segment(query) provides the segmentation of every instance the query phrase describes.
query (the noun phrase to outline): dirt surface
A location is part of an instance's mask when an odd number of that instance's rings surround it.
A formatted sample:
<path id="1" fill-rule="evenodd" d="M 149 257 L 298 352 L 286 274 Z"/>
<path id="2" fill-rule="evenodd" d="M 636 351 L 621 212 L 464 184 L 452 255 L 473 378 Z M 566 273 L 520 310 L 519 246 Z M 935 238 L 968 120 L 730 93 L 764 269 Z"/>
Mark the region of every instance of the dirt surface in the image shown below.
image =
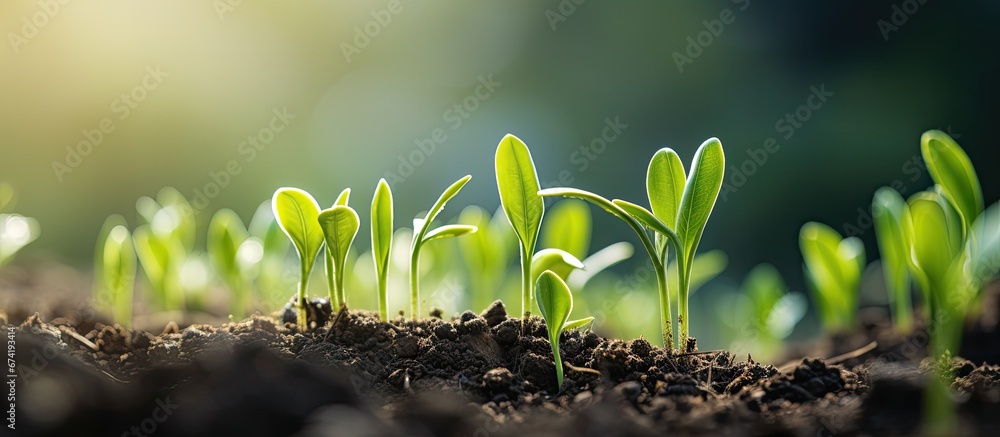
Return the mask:
<path id="1" fill-rule="evenodd" d="M 908 335 L 895 334 L 878 314 L 864 316 L 860 331 L 830 338 L 800 356 L 833 356 L 878 341 L 874 348 L 831 363 L 817 359 L 796 359 L 777 368 L 723 351 L 669 353 L 641 339 L 626 341 L 602 338 L 589 331 L 567 331 L 560 342 L 566 366 L 566 381 L 558 388 L 546 332 L 539 318 L 530 319 L 523 333 L 520 320 L 510 318 L 499 302 L 480 315 L 467 312 L 447 321 L 434 316 L 415 323 L 400 317 L 385 324 L 366 311 L 331 311 L 327 302 L 315 299 L 309 309 L 311 329 L 298 332 L 291 309 L 273 318 L 257 315 L 238 323 L 197 323 L 198 315 L 174 324 L 159 316 L 142 320 L 135 331 L 109 325 L 79 297 L 89 281 L 68 270 L 45 268 L 46 274 L 7 268 L 0 277 L 0 324 L 4 333 L 15 332 L 17 435 L 119 436 L 124 435 L 482 436 L 743 435 L 912 435 L 920 433 L 924 389 L 931 368 L 921 327 Z M 987 297 L 979 322 L 970 325 L 962 351 L 977 360 L 955 359 L 950 369 L 961 418 L 954 435 L 996 435 L 1000 425 L 1000 371 L 996 359 L 998 300 Z"/>
<path id="2" fill-rule="evenodd" d="M 32 315 L 17 326 L 17 435 L 396 435 L 437 436 L 662 435 L 667 432 L 694 435 L 807 435 L 917 433 L 926 371 L 913 363 L 875 363 L 850 370 L 818 360 L 803 360 L 782 371 L 724 351 L 669 353 L 641 339 L 625 341 L 602 338 L 591 332 L 570 331 L 562 336 L 561 346 L 567 366 L 565 383 L 558 388 L 546 333 L 540 318 L 531 318 L 523 335 L 520 320 L 509 318 L 499 302 L 480 315 L 467 312 L 450 321 L 430 317 L 415 323 L 401 318 L 386 324 L 364 311 L 330 313 L 328 305 L 318 300 L 311 314 L 316 328 L 304 333 L 274 318 L 258 316 L 221 326 L 169 324 L 162 332 L 131 331 L 98 323 L 70 323 L 68 317 L 48 321 Z M 953 388 L 960 394 L 962 418 L 969 435 L 1000 426 L 1000 368 L 958 360 Z"/>

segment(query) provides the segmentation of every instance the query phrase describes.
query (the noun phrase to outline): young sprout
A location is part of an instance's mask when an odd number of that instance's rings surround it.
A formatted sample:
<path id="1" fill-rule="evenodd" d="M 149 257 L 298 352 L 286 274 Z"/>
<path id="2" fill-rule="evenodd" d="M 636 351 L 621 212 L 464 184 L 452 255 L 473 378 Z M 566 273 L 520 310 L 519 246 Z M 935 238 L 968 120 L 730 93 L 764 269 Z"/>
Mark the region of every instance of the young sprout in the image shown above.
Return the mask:
<path id="1" fill-rule="evenodd" d="M 300 277 L 297 302 L 298 311 L 297 324 L 300 330 L 305 330 L 307 326 L 307 316 L 306 312 L 307 298 L 307 284 L 316 259 L 324 243 L 324 234 L 319 222 L 320 208 L 315 199 L 308 193 L 300 189 L 285 187 L 277 190 L 272 199 L 272 209 L 280 227 L 294 245 L 300 261 Z"/>
<path id="2" fill-rule="evenodd" d="M 568 329 L 578 329 L 593 323 L 593 317 L 570 321 L 569 317 L 573 308 L 573 298 L 568 286 L 556 273 L 547 270 L 539 275 L 535 289 L 536 299 L 547 329 L 552 352 L 555 363 L 558 386 L 562 386 L 564 376 L 559 344 L 561 334 Z"/>
<path id="3" fill-rule="evenodd" d="M 411 316 L 414 321 L 419 317 L 419 259 L 420 251 L 424 244 L 430 241 L 441 238 L 456 237 L 473 233 L 477 231 L 476 226 L 462 224 L 446 225 L 430 230 L 433 221 L 443 209 L 446 203 L 454 197 L 471 179 L 471 175 L 467 175 L 454 183 L 445 190 L 427 213 L 423 219 L 414 219 L 414 226 L 413 239 L 411 245 L 410 274 L 411 306 Z"/>
<path id="4" fill-rule="evenodd" d="M 208 254 L 215 271 L 231 291 L 233 298 L 231 302 L 231 314 L 238 319 L 242 319 L 249 309 L 251 293 L 250 286 L 246 278 L 246 265 L 241 260 L 241 249 L 245 244 L 248 248 L 254 244 L 259 244 L 249 239 L 249 234 L 242 221 L 236 213 L 229 209 L 221 209 L 214 214 L 209 225 L 207 239 Z M 243 249 L 244 255 L 249 249 Z"/>
<path id="5" fill-rule="evenodd" d="M 882 268 L 888 293 L 891 311 L 896 329 L 901 332 L 909 332 L 913 325 L 912 306 L 910 290 L 910 257 L 911 219 L 907 203 L 893 188 L 884 187 L 875 192 L 872 208 L 874 227 L 881 256 Z"/>
<path id="6" fill-rule="evenodd" d="M 522 281 L 521 291 L 523 319 L 528 319 L 532 306 L 532 280 L 531 263 L 544 211 L 544 202 L 538 194 L 540 188 L 534 164 L 527 146 L 518 138 L 511 134 L 507 134 L 498 145 L 495 158 L 495 171 L 502 207 L 519 240 Z"/>
<path id="7" fill-rule="evenodd" d="M 186 301 L 180 278 L 180 273 L 185 257 L 185 250 L 179 239 L 173 237 L 171 233 L 172 229 L 161 224 L 170 216 L 159 214 L 153 224 L 138 225 L 133 234 L 133 240 L 136 252 L 144 273 L 153 291 L 155 301 L 162 310 L 180 310 L 185 308 Z"/>
<path id="8" fill-rule="evenodd" d="M 531 263 L 532 281 L 534 284 L 543 271 L 550 271 L 556 274 L 565 280 L 576 269 L 584 269 L 584 264 L 572 254 L 560 249 L 550 248 L 540 250 L 533 255 Z"/>
<path id="9" fill-rule="evenodd" d="M 687 347 L 689 332 L 688 299 L 691 290 L 695 255 L 703 232 L 722 186 L 725 157 L 719 139 L 711 138 L 701 145 L 695 155 L 690 173 L 685 177 L 683 166 L 674 150 L 665 148 L 654 154 L 647 171 L 647 192 L 653 212 L 630 202 L 616 199 L 611 201 L 589 192 L 568 188 L 556 188 L 539 191 L 540 196 L 562 196 L 579 198 L 593 203 L 623 220 L 635 231 L 651 260 L 657 277 L 661 327 L 664 345 L 679 348 Z M 678 275 L 678 303 L 680 342 L 674 343 L 670 294 L 667 278 L 668 256 L 668 244 L 674 248 Z M 650 239 L 645 228 L 654 230 L 654 239 Z"/>
<path id="10" fill-rule="evenodd" d="M 866 264 L 864 245 L 857 237 L 842 238 L 840 234 L 829 226 L 816 222 L 808 222 L 801 228 L 799 242 L 805 265 L 805 275 L 815 295 L 822 323 L 829 332 L 852 328 L 857 309 L 860 280 Z"/>
<path id="11" fill-rule="evenodd" d="M 923 134 L 921 138 L 921 151 L 928 170 L 932 178 L 941 189 L 943 195 L 954 207 L 960 215 L 966 229 L 984 209 L 984 204 L 981 186 L 976 173 L 968 156 L 952 138 L 941 131 L 932 130 Z"/>
<path id="12" fill-rule="evenodd" d="M 393 219 L 393 201 L 390 187 L 384 178 L 379 181 L 374 194 L 371 206 L 371 234 L 372 254 L 378 283 L 379 313 L 382 321 L 388 321 L 387 304 L 388 295 L 387 291 L 388 283 L 388 273 L 394 228 Z"/>
<path id="13" fill-rule="evenodd" d="M 108 239 L 111 230 L 118 226 L 122 226 L 127 228 L 127 222 L 123 216 L 114 214 L 106 218 L 100 230 L 95 242 L 93 284 L 93 300 L 95 308 L 108 314 L 113 313 L 112 297 L 108 285 L 105 281 L 103 270 L 104 266 L 104 259 L 105 245 Z"/>
<path id="14" fill-rule="evenodd" d="M 101 268 L 102 282 L 105 288 L 102 292 L 106 292 L 109 297 L 114 322 L 126 328 L 131 328 L 133 297 L 133 293 L 136 271 L 136 256 L 132 241 L 131 235 L 126 227 L 122 225 L 116 225 L 109 232 L 103 243 L 103 252 L 101 258 Z"/>
<path id="15" fill-rule="evenodd" d="M 348 204 L 350 189 L 345 189 L 338 198 L 334 206 L 319 213 L 318 218 L 320 226 L 325 237 L 326 247 L 325 261 L 329 287 L 331 308 L 338 309 L 347 305 L 346 294 L 344 289 L 345 271 L 347 258 L 354 239 L 360 227 L 360 221 L 356 212 Z"/>

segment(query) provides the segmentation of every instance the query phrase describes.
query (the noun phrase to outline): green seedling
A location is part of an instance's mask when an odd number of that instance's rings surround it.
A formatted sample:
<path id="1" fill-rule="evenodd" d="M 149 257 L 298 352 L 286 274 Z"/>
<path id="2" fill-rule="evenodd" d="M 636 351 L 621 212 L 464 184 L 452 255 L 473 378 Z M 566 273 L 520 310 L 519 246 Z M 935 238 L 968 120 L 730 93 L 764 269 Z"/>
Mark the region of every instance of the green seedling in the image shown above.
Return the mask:
<path id="1" fill-rule="evenodd" d="M 857 237 L 842 238 L 840 234 L 829 226 L 815 222 L 808 222 L 801 228 L 799 242 L 805 265 L 805 275 L 810 286 L 814 293 L 822 322 L 825 329 L 832 332 L 853 327 L 858 305 L 858 298 L 861 276 L 866 265 L 864 245 Z"/>
<path id="2" fill-rule="evenodd" d="M 534 289 L 538 305 L 546 326 L 556 368 L 558 386 L 562 386 L 564 375 L 559 345 L 562 333 L 569 329 L 579 329 L 591 324 L 595 318 L 591 317 L 570 321 L 569 317 L 573 309 L 573 298 L 568 286 L 560 276 L 552 271 L 546 270 L 539 275 Z"/>
<path id="3" fill-rule="evenodd" d="M 473 292 L 470 297 L 473 310 L 482 311 L 495 299 L 502 295 L 507 289 L 510 259 L 517 248 L 517 239 L 502 209 L 496 211 L 492 216 L 489 212 L 478 206 L 471 205 L 462 210 L 457 221 L 477 226 L 478 230 L 474 235 L 458 240 L 462 260 L 466 268 L 466 276 Z M 520 278 L 515 279 L 520 283 Z"/>
<path id="4" fill-rule="evenodd" d="M 345 189 L 338 198 L 334 206 L 319 213 L 318 218 L 326 242 L 326 269 L 328 280 L 331 306 L 338 309 L 347 306 L 346 294 L 344 288 L 346 262 L 354 239 L 360 227 L 360 220 L 356 212 L 348 205 L 350 189 Z"/>
<path id="5" fill-rule="evenodd" d="M 467 175 L 454 183 L 445 190 L 427 213 L 423 219 L 414 219 L 414 226 L 413 239 L 411 245 L 410 274 L 411 308 L 411 316 L 414 321 L 419 317 L 419 260 L 420 251 L 424 244 L 435 239 L 463 236 L 478 231 L 475 226 L 462 224 L 444 225 L 432 230 L 430 228 L 434 220 L 443 209 L 446 203 L 454 197 L 471 179 L 471 175 Z"/>
<path id="6" fill-rule="evenodd" d="M 118 226 L 128 227 L 127 223 L 124 217 L 116 214 L 107 217 L 100 230 L 95 242 L 94 260 L 93 289 L 93 299 L 95 308 L 108 314 L 112 314 L 114 310 L 110 288 L 106 282 L 103 270 L 104 266 L 104 260 L 105 246 L 109 237 L 111 230 Z M 133 251 L 135 251 L 133 243 Z"/>
<path id="7" fill-rule="evenodd" d="M 912 305 L 910 287 L 910 257 L 911 221 L 908 204 L 893 188 L 883 187 L 875 193 L 872 207 L 874 227 L 881 256 L 883 273 L 888 293 L 893 320 L 897 330 L 901 332 L 909 332 L 913 326 Z"/>
<path id="8" fill-rule="evenodd" d="M 153 292 L 154 301 L 163 310 L 180 310 L 185 308 L 186 301 L 180 278 L 180 272 L 186 257 L 185 250 L 180 241 L 171 235 L 171 228 L 164 226 L 158 226 L 154 224 L 139 225 L 134 231 L 133 238 L 136 252 L 146 278 Z M 160 215 L 162 221 L 166 216 Z"/>
<path id="9" fill-rule="evenodd" d="M 527 146 L 518 138 L 508 133 L 498 144 L 495 159 L 495 171 L 502 207 L 519 240 L 522 284 L 521 291 L 523 320 L 530 316 L 533 296 L 531 263 L 544 213 L 544 202 L 538 194 L 540 188 L 534 164 Z"/>
<path id="10" fill-rule="evenodd" d="M 293 243 L 300 261 L 300 277 L 297 302 L 298 312 L 297 325 L 301 331 L 307 328 L 307 316 L 306 312 L 308 280 L 318 255 L 324 243 L 324 235 L 319 220 L 320 208 L 315 199 L 308 193 L 300 189 L 285 187 L 277 190 L 272 199 L 273 214 L 282 230 Z"/>
<path id="11" fill-rule="evenodd" d="M 17 214 L 0 214 L 0 267 L 8 263 L 14 256 L 19 251 L 28 244 L 37 239 L 40 233 L 40 228 L 39 223 L 35 219 Z"/>
<path id="12" fill-rule="evenodd" d="M 247 278 L 248 273 L 252 268 L 255 260 L 259 261 L 260 243 L 256 240 L 251 240 L 248 232 L 242 221 L 236 213 L 229 209 L 221 209 L 214 214 L 209 225 L 207 239 L 208 255 L 215 272 L 227 286 L 232 294 L 231 313 L 235 318 L 242 319 L 246 314 L 250 306 L 251 287 Z"/>
<path id="13" fill-rule="evenodd" d="M 695 254 L 708 219 L 713 209 L 722 184 L 725 158 L 721 143 L 713 137 L 703 143 L 696 152 L 689 175 L 685 176 L 683 166 L 674 150 L 664 148 L 654 154 L 647 171 L 647 192 L 653 211 L 623 200 L 610 201 L 592 193 L 569 188 L 556 188 L 539 191 L 540 196 L 553 196 L 576 197 L 593 203 L 623 220 L 636 232 L 652 262 L 657 277 L 661 327 L 664 344 L 679 348 L 687 346 L 689 333 L 688 301 Z M 674 343 L 670 294 L 667 278 L 668 244 L 674 248 L 677 262 L 678 294 L 678 322 L 680 333 L 680 343 Z M 654 232 L 654 239 L 649 238 L 646 227 Z"/>
<path id="14" fill-rule="evenodd" d="M 167 234 L 181 243 L 185 253 L 190 253 L 194 249 L 197 231 L 194 211 L 190 203 L 179 191 L 172 187 L 164 187 L 157 193 L 156 200 L 144 196 L 137 200 L 136 208 L 142 222 L 160 228 L 156 231 L 162 235 Z"/>
<path id="15" fill-rule="evenodd" d="M 381 320 L 388 321 L 388 313 L 387 309 L 388 301 L 388 274 L 394 229 L 393 216 L 393 202 L 391 190 L 384 177 L 378 182 L 371 205 L 371 234 L 372 254 L 376 272 L 379 302 L 379 312 Z"/>
<path id="16" fill-rule="evenodd" d="M 116 225 L 108 232 L 107 237 L 103 242 L 103 252 L 101 256 L 101 281 L 109 298 L 112 315 L 114 322 L 126 328 L 131 328 L 133 298 L 133 294 L 136 271 L 136 256 L 131 235 L 126 227 L 122 225 Z"/>
<path id="17" fill-rule="evenodd" d="M 960 215 L 966 229 L 984 209 L 983 196 L 980 183 L 970 159 L 957 143 L 945 133 L 934 129 L 923 134 L 921 138 L 921 152 L 930 174 L 935 183 L 941 188 L 943 196 L 951 203 Z"/>

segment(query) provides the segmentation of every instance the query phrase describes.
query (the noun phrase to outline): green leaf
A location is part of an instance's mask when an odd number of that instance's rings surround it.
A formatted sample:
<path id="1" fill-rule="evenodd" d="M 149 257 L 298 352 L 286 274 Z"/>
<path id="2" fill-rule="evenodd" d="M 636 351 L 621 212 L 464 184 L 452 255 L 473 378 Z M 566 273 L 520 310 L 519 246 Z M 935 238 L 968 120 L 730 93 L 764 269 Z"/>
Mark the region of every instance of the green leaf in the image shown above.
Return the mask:
<path id="1" fill-rule="evenodd" d="M 912 310 L 910 299 L 910 231 L 909 227 L 911 222 L 908 205 L 895 189 L 884 187 L 875 192 L 872 208 L 874 228 L 882 262 L 882 267 L 894 320 L 901 329 L 909 329 Z"/>
<path id="2" fill-rule="evenodd" d="M 711 138 L 703 143 L 696 153 L 690 170 L 691 174 L 685 185 L 679 207 L 676 232 L 684 247 L 682 255 L 686 260 L 690 260 L 696 251 L 709 217 L 714 207 L 723 182 L 725 159 L 721 142 L 715 138 Z"/>
<path id="3" fill-rule="evenodd" d="M 384 177 L 378 182 L 371 205 L 371 232 L 372 254 L 376 269 L 377 278 L 379 282 L 380 292 L 380 312 L 383 320 L 387 320 L 387 315 L 381 309 L 386 298 L 383 292 L 387 282 L 394 227 L 393 218 L 393 200 L 391 190 Z"/>
<path id="4" fill-rule="evenodd" d="M 311 271 L 313 265 L 324 242 L 324 235 L 318 220 L 320 210 L 317 202 L 308 192 L 295 188 L 285 187 L 277 190 L 272 199 L 272 211 L 281 229 L 294 244 L 305 272 Z"/>
<path id="5" fill-rule="evenodd" d="M 788 289 L 781 275 L 773 265 L 767 264 L 759 264 L 750 271 L 744 280 L 742 288 L 744 293 L 748 296 L 753 304 L 756 323 L 763 323 L 767 321 L 773 309 Z"/>
<path id="6" fill-rule="evenodd" d="M 668 237 L 670 241 L 680 244 L 678 237 L 670 228 L 651 212 L 641 206 L 619 199 L 612 200 L 613 203 L 644 226 L 663 236 Z"/>
<path id="7" fill-rule="evenodd" d="M 595 319 L 594 317 L 587 317 L 585 318 L 566 322 L 562 329 L 564 331 L 574 329 L 581 329 L 590 325 L 592 325 Z"/>
<path id="8" fill-rule="evenodd" d="M 351 188 L 346 188 L 339 194 L 333 206 L 348 206 L 349 199 L 351 191 Z"/>
<path id="9" fill-rule="evenodd" d="M 589 207 L 582 201 L 571 199 L 558 202 L 548 214 L 542 228 L 542 247 L 563 249 L 578 258 L 585 258 L 589 251 L 592 229 L 592 219 Z"/>
<path id="10" fill-rule="evenodd" d="M 318 216 L 318 222 L 325 237 L 328 275 L 330 282 L 331 303 L 337 308 L 347 304 L 343 287 L 344 283 L 346 261 L 352 244 L 360 227 L 360 221 L 358 215 L 351 207 L 343 205 L 337 205 L 331 208 L 321 211 Z"/>
<path id="11" fill-rule="evenodd" d="M 936 192 L 922 192 L 911 197 L 908 201 L 912 226 L 911 255 L 914 265 L 929 283 L 931 287 L 942 288 L 946 282 L 950 269 L 960 250 L 962 243 L 960 233 L 956 231 L 958 218 L 949 213 L 950 205 Z"/>
<path id="12" fill-rule="evenodd" d="M 584 264 L 572 254 L 560 249 L 554 248 L 547 248 L 539 251 L 533 255 L 531 263 L 533 277 L 531 278 L 533 283 L 536 282 L 543 271 L 551 271 L 565 280 L 574 269 L 584 269 Z"/>
<path id="13" fill-rule="evenodd" d="M 197 231 L 196 222 L 193 208 L 185 196 L 176 189 L 168 186 L 161 189 L 157 194 L 157 202 L 163 209 L 171 211 L 174 216 L 174 225 L 172 235 L 175 238 L 182 244 L 186 253 L 191 252 L 194 248 Z"/>
<path id="14" fill-rule="evenodd" d="M 460 224 L 456 224 L 452 225 L 447 225 L 441 226 L 430 231 L 426 234 L 422 241 L 422 243 L 437 239 L 463 236 L 464 235 L 475 233 L 478 229 L 477 226 Z"/>
<path id="15" fill-rule="evenodd" d="M 648 199 L 653 213 L 671 229 L 676 229 L 679 208 L 685 187 L 686 177 L 683 164 L 675 151 L 669 148 L 663 148 L 655 153 L 648 166 L 646 182 Z"/>
<path id="16" fill-rule="evenodd" d="M 110 301 L 108 306 L 112 311 L 114 321 L 126 327 L 131 327 L 134 282 L 136 271 L 136 256 L 130 233 L 124 225 L 116 225 L 108 233 L 102 245 L 101 268 L 105 289 L 110 295 Z"/>
<path id="17" fill-rule="evenodd" d="M 864 246 L 860 240 L 855 237 L 843 239 L 837 231 L 821 223 L 809 222 L 804 225 L 800 232 L 800 247 L 806 267 L 806 275 L 816 292 L 819 309 L 825 325 L 831 329 L 846 328 L 853 322 L 861 273 L 865 266 Z"/>
<path id="18" fill-rule="evenodd" d="M 500 142 L 497 148 L 495 160 L 495 171 L 502 206 L 516 234 L 528 252 L 533 252 L 544 212 L 544 203 L 537 193 L 540 188 L 534 164 L 527 146 L 520 139 L 508 133 Z"/>
<path id="19" fill-rule="evenodd" d="M 210 222 L 208 231 L 207 244 L 210 259 L 217 270 L 230 287 L 236 288 L 240 286 L 236 283 L 240 280 L 240 267 L 237 260 L 237 255 L 240 246 L 249 236 L 239 216 L 233 211 L 229 209 L 221 209 L 215 213 Z"/>
<path id="20" fill-rule="evenodd" d="M 471 175 L 467 175 L 451 185 L 445 190 L 427 213 L 423 219 L 414 219 L 414 233 L 415 241 L 423 241 L 423 237 L 427 231 L 426 227 L 429 226 L 443 209 L 448 201 L 458 194 L 463 187 L 472 179 Z"/>
<path id="21" fill-rule="evenodd" d="M 983 210 L 984 204 L 982 191 L 979 180 L 968 156 L 956 142 L 949 136 L 941 131 L 932 130 L 923 134 L 921 138 L 921 152 L 930 174 L 935 183 L 941 186 L 948 200 L 952 202 L 967 225 L 972 223 Z"/>
<path id="22" fill-rule="evenodd" d="M 100 230 L 95 243 L 94 262 L 94 283 L 93 288 L 94 294 L 94 298 L 97 308 L 112 311 L 111 296 L 107 295 L 108 286 L 105 280 L 103 271 L 105 246 L 107 242 L 111 230 L 118 226 L 123 226 L 127 228 L 127 223 L 124 217 L 116 214 L 107 217 Z M 129 237 L 131 241 L 131 233 Z"/>
<path id="23" fill-rule="evenodd" d="M 535 293 L 539 308 L 545 321 L 556 367 L 558 385 L 561 386 L 563 381 L 563 372 L 559 349 L 559 340 L 573 307 L 573 299 L 568 287 L 560 277 L 551 271 L 545 271 L 539 277 L 536 283 Z"/>

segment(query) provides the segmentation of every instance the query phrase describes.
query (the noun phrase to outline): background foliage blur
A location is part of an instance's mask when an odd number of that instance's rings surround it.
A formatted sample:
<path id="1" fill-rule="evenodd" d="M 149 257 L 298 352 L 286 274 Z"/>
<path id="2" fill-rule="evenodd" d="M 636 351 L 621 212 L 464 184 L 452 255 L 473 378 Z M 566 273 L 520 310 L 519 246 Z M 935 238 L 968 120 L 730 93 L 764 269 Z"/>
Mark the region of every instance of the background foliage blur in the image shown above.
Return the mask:
<path id="1" fill-rule="evenodd" d="M 298 2 L 293 6 L 261 2 L 66 2 L 46 0 L 0 3 L 0 29 L 7 44 L 0 47 L 0 174 L 20 192 L 16 212 L 39 219 L 43 232 L 23 257 L 52 257 L 88 269 L 100 224 L 112 212 L 134 219 L 136 199 L 171 185 L 190 198 L 204 195 L 200 239 L 214 210 L 231 207 L 247 222 L 258 204 L 281 186 L 301 186 L 329 205 L 343 187 L 352 187 L 364 230 L 368 225 L 367 203 L 379 177 L 404 179 L 393 184 L 398 227 L 428 206 L 448 183 L 469 172 L 475 177 L 445 214 L 449 219 L 471 203 L 493 211 L 499 204 L 493 172 L 493 150 L 504 133 L 515 133 L 531 147 L 541 180 L 552 186 L 559 180 L 606 196 L 642 201 L 647 160 L 659 147 L 674 147 L 688 164 L 696 147 L 707 137 L 719 136 L 727 152 L 729 191 L 716 207 L 701 248 L 723 250 L 730 256 L 727 271 L 692 298 L 693 332 L 706 347 L 722 346 L 713 305 L 723 293 L 734 291 L 751 268 L 762 261 L 774 264 L 793 290 L 804 290 L 797 240 L 800 225 L 812 219 L 841 230 L 854 225 L 874 258 L 875 242 L 867 212 L 875 189 L 895 183 L 904 196 L 931 184 L 919 161 L 919 134 L 933 127 L 951 132 L 976 164 L 988 205 L 1000 197 L 995 139 L 987 134 L 997 121 L 999 5 L 995 2 L 887 1 L 815 2 L 736 0 L 697 2 L 575 2 L 568 0 L 493 2 L 370 1 Z M 635 237 L 613 217 L 594 214 L 594 249 Z M 787 120 L 818 88 L 834 93 L 795 124 Z M 99 144 L 77 161 L 69 151 L 104 127 Z M 884 300 L 878 275 L 863 285 L 863 303 Z M 645 262 L 641 253 L 615 269 L 622 278 L 637 271 Z M 622 308 L 655 305 L 651 296 L 628 295 Z M 781 147 L 775 153 L 759 154 L 769 137 Z M 806 317 L 800 336 L 815 330 L 815 317 Z M 367 232 L 361 232 L 356 247 L 368 247 Z M 244 144 L 253 135 L 259 146 Z"/>

